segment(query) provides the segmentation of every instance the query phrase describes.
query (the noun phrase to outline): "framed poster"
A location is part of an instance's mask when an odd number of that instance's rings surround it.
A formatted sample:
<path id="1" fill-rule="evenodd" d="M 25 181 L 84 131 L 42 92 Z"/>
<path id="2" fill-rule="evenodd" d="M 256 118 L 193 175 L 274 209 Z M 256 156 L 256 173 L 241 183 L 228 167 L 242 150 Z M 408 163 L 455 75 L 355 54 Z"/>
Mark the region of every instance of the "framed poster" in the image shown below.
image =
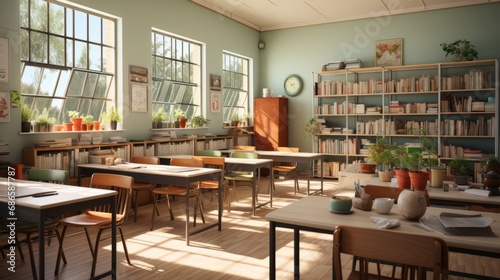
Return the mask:
<path id="1" fill-rule="evenodd" d="M 147 83 L 148 83 L 148 68 L 136 66 L 129 66 L 129 78 L 130 82 Z"/>
<path id="2" fill-rule="evenodd" d="M 146 83 L 130 83 L 130 94 L 131 98 L 130 102 L 131 106 L 131 111 L 134 112 L 148 112 L 148 84 Z"/>
<path id="3" fill-rule="evenodd" d="M 380 40 L 376 41 L 375 50 L 375 66 L 397 66 L 403 64 L 403 38 L 394 39 Z"/>
<path id="4" fill-rule="evenodd" d="M 0 122 L 10 122 L 10 92 L 0 92 Z"/>
<path id="5" fill-rule="evenodd" d="M 9 39 L 4 38 L 0 38 L 0 83 L 4 83 L 7 84 L 9 81 Z"/>
<path id="6" fill-rule="evenodd" d="M 210 74 L 210 90 L 220 91 L 221 89 L 221 77 L 220 75 Z"/>
<path id="7" fill-rule="evenodd" d="M 211 107 L 211 112 L 220 112 L 220 103 L 221 93 L 216 91 L 211 91 L 210 95 L 211 99 L 210 100 L 211 104 L 210 109 Z"/>

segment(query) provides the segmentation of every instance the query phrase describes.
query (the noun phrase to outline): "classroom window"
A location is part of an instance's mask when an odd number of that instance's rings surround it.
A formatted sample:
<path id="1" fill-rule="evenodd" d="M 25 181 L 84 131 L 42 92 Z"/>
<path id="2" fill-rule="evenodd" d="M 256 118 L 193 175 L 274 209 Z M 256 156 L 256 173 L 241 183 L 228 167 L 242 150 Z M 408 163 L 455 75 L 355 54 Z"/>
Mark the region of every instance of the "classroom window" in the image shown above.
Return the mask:
<path id="1" fill-rule="evenodd" d="M 115 105 L 116 95 L 115 75 L 116 53 L 116 25 L 115 20 L 71 7 L 39 0 L 20 0 L 21 50 L 21 92 L 22 102 L 31 108 L 34 116 L 47 110 L 50 118 L 61 124 L 69 121 L 68 111 L 77 111 L 83 116 L 92 115 L 96 121 L 106 109 Z"/>
<path id="2" fill-rule="evenodd" d="M 201 81 L 202 73 L 202 45 L 199 43 L 164 33 L 152 31 L 152 87 L 153 95 L 152 104 L 154 112 L 161 108 L 165 110 L 169 122 L 175 121 L 175 111 L 181 109 L 185 114 L 186 118 L 190 120 L 194 116 L 202 114 L 201 110 L 202 102 L 201 94 L 202 90 L 202 85 Z"/>
<path id="3" fill-rule="evenodd" d="M 250 60 L 246 58 L 231 53 L 223 52 L 223 68 L 222 87 L 223 109 L 223 117 L 224 121 L 229 121 L 233 120 L 235 116 L 239 116 L 240 119 L 245 119 L 248 117 L 249 99 L 249 74 Z"/>

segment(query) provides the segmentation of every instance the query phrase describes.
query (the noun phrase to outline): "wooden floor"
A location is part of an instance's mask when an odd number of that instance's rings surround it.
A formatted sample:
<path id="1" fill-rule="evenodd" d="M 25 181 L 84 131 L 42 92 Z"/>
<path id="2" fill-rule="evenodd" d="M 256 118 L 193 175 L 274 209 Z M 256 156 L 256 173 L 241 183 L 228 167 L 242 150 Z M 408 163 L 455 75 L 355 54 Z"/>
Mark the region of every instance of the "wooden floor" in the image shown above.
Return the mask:
<path id="1" fill-rule="evenodd" d="M 257 210 L 257 216 L 251 216 L 249 187 L 238 186 L 239 202 L 233 201 L 231 213 L 224 212 L 222 232 L 214 228 L 191 237 L 191 244 L 187 247 L 184 238 L 185 219 L 183 199 L 177 199 L 174 203 L 175 222 L 169 220 L 165 203 L 160 204 L 161 216 L 157 217 L 154 231 L 149 231 L 152 209 L 151 205 L 141 206 L 136 224 L 130 216 L 124 227 L 129 253 L 133 265 L 129 266 L 124 256 L 121 241 L 118 245 L 118 279 L 268 279 L 269 260 L 268 255 L 268 223 L 265 219 L 265 215 L 274 209 L 278 209 L 305 196 L 306 180 L 300 180 L 301 194 L 294 195 L 292 181 L 278 182 L 274 198 L 273 209 L 267 206 Z M 53 276 L 57 246 L 57 242 L 46 248 L 46 279 L 88 279 L 90 274 L 91 256 L 84 234 L 70 231 L 71 235 L 66 238 L 64 247 L 68 261 L 67 265 L 63 266 L 58 277 Z M 331 279 L 331 271 L 332 235 L 301 232 L 301 279 Z M 451 269 L 488 275 L 500 278 L 500 259 L 481 258 L 458 254 L 451 254 L 450 261 Z M 293 279 L 293 238 L 292 231 L 279 228 L 277 247 L 277 279 Z M 31 271 L 29 258 L 23 263 L 18 257 L 15 273 L 7 271 L 7 263 L 3 260 L 0 265 L 0 279 L 31 279 Z M 110 239 L 102 241 L 100 250 L 97 273 L 105 271 L 110 268 Z M 207 223 L 214 222 L 217 217 L 215 200 L 210 202 L 210 193 L 204 193 L 204 201 Z M 351 195 L 353 193 L 338 188 L 336 182 L 326 181 L 324 195 L 330 196 L 339 193 Z M 343 260 L 344 275 L 350 270 L 351 258 L 346 256 Z M 383 267 L 383 273 L 389 273 L 389 267 Z M 27 248 L 23 244 L 23 249 L 27 257 Z M 319 182 L 313 182 L 313 187 L 318 186 Z M 262 182 L 264 191 L 266 182 Z M 203 227 L 199 223 L 196 228 Z M 455 277 L 449 279 L 465 279 Z M 265 194 L 260 199 L 265 200 Z"/>

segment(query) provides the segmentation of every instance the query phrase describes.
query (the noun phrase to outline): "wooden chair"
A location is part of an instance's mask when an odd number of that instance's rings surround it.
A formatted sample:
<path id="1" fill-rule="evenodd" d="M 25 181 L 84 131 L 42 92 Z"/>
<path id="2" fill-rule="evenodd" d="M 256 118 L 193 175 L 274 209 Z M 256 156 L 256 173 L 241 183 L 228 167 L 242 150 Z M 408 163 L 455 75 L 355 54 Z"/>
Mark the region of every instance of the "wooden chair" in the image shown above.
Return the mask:
<path id="1" fill-rule="evenodd" d="M 393 198 L 396 204 L 398 199 L 399 195 L 404 189 L 399 188 L 395 187 L 380 186 L 376 185 L 365 185 L 364 188 L 365 193 L 370 194 L 370 195 L 373 201 L 376 198 Z M 430 199 L 427 190 L 425 192 L 425 197 L 427 205 L 428 207 L 430 204 Z"/>
<path id="2" fill-rule="evenodd" d="M 88 244 L 93 258 L 90 278 L 94 278 L 98 254 L 99 244 L 103 231 L 111 229 L 112 219 L 112 213 L 110 209 L 110 205 L 105 205 L 90 209 L 81 214 L 64 218 L 58 222 L 64 226 L 62 231 L 55 272 L 55 275 L 58 275 L 65 233 L 68 227 L 75 227 L 84 228 L 86 235 Z M 125 222 L 128 215 L 134 182 L 133 177 L 122 175 L 102 173 L 95 173 L 91 176 L 90 187 L 95 188 L 112 189 L 117 191 L 116 212 L 116 225 L 119 230 L 126 258 L 129 265 L 131 265 L 129 257 L 124 234 L 121 226 Z M 94 247 L 89 235 L 88 228 L 93 228 L 98 230 Z"/>
<path id="3" fill-rule="evenodd" d="M 198 159 L 202 159 L 205 167 L 209 168 L 213 168 L 220 169 L 222 173 L 221 176 L 225 175 L 225 162 L 223 157 L 205 156 L 195 156 L 192 158 Z M 200 181 L 200 190 L 209 190 L 211 193 L 211 201 L 213 201 L 213 193 L 217 191 L 219 187 L 219 181 L 215 180 L 210 181 Z M 227 200 L 227 204 L 228 212 L 232 211 L 231 210 L 231 203 L 229 195 L 229 190 L 227 181 L 222 177 L 223 197 L 223 201 Z"/>
<path id="4" fill-rule="evenodd" d="M 33 279 L 37 279 L 37 276 L 35 260 L 32 243 L 32 236 L 38 234 L 39 230 L 38 224 L 36 223 L 21 221 L 16 221 L 16 232 L 25 235 L 25 239 L 20 241 L 16 235 L 17 244 L 26 243 L 28 247 Z M 26 173 L 27 180 L 60 184 L 68 184 L 69 172 L 65 170 L 47 169 L 29 169 Z M 59 242 L 61 238 L 58 228 L 60 217 L 51 217 L 46 220 L 44 226 L 48 237 L 48 244 L 50 247 L 51 240 L 50 236 L 54 231 Z M 24 257 L 21 246 L 18 246 L 20 257 L 24 262 Z M 65 264 L 67 263 L 64 253 L 62 251 L 62 257 Z"/>
<path id="5" fill-rule="evenodd" d="M 200 150 L 198 151 L 197 152 L 197 156 L 203 156 L 216 157 L 220 157 L 222 156 L 222 152 L 218 150 Z"/>
<path id="6" fill-rule="evenodd" d="M 152 202 L 154 198 L 154 196 L 152 190 L 155 186 L 155 184 L 149 183 L 138 182 L 134 182 L 132 198 L 132 206 L 134 210 L 134 221 L 135 223 L 137 219 L 138 205 L 138 197 L 139 191 L 148 191 L 150 195 L 151 199 Z M 132 157 L 131 162 L 130 160 L 131 163 L 148 164 L 156 164 L 156 165 L 160 164 L 160 159 L 156 157 L 141 156 L 139 157 Z M 157 215 L 159 215 L 159 212 L 157 208 L 156 211 Z"/>
<path id="7" fill-rule="evenodd" d="M 188 189 L 184 186 L 172 186 L 174 185 L 165 186 L 153 189 L 153 194 L 156 195 L 153 200 L 153 209 L 157 209 L 157 202 L 160 195 L 165 195 L 170 216 L 170 220 L 172 221 L 175 219 L 173 213 L 170 201 L 170 196 L 177 196 L 186 197 L 187 194 L 191 197 L 195 197 L 196 199 L 194 206 L 194 219 L 193 226 L 196 226 L 196 221 L 198 208 L 199 208 L 201 217 L 204 224 L 205 222 L 203 211 L 201 203 L 201 198 L 199 190 L 199 181 L 196 185 L 190 186 Z M 204 167 L 204 163 L 202 159 L 190 158 L 172 158 L 170 165 L 176 166 L 199 167 Z M 154 224 L 155 216 L 153 211 L 150 230 L 154 230 Z"/>
<path id="8" fill-rule="evenodd" d="M 234 149 L 237 150 L 251 151 L 255 151 L 256 150 L 255 146 L 234 146 Z"/>
<path id="9" fill-rule="evenodd" d="M 293 176 L 294 182 L 294 190 L 295 194 L 299 191 L 299 187 L 297 169 L 297 163 L 295 162 L 275 162 L 272 169 L 272 176 L 274 176 L 276 171 L 277 174 L 281 173 L 290 174 Z M 276 151 L 291 152 L 299 152 L 299 148 L 295 147 L 277 147 Z M 275 185 L 274 184 L 275 180 L 273 180 L 273 189 L 275 189 Z"/>
<path id="10" fill-rule="evenodd" d="M 348 226 L 337 226 L 334 231 L 333 246 L 333 272 L 335 279 L 342 280 L 342 270 L 341 253 L 358 256 L 360 259 L 359 271 L 352 271 L 347 279 L 397 279 L 394 278 L 371 274 L 368 270 L 368 259 L 375 259 L 388 262 L 402 264 L 401 279 L 405 279 L 409 276 L 413 278 L 415 271 L 419 275 L 418 279 L 426 279 L 426 270 L 431 268 L 434 280 L 443 279 L 448 279 L 448 248 L 446 243 L 440 238 L 422 235 L 404 233 L 388 230 L 359 228 Z"/>
<path id="11" fill-rule="evenodd" d="M 232 182 L 229 189 L 234 190 L 237 198 L 236 186 L 236 182 L 243 182 L 250 183 L 253 189 L 256 184 L 256 177 L 254 172 L 239 171 L 232 171 L 225 174 L 225 179 Z M 258 154 L 254 152 L 246 150 L 240 151 L 235 151 L 231 153 L 231 157 L 236 158 L 241 158 L 256 159 L 258 158 Z M 252 191 L 255 201 L 258 201 L 257 195 L 258 191 L 255 191 L 255 193 Z"/>

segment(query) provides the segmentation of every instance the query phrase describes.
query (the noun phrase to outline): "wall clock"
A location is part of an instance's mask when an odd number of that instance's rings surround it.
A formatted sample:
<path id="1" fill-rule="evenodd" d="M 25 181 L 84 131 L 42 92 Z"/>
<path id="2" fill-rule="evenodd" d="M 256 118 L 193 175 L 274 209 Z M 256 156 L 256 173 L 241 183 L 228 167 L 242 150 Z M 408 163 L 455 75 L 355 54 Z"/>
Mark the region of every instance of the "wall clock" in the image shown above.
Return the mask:
<path id="1" fill-rule="evenodd" d="M 292 74 L 285 78 L 284 85 L 285 93 L 290 96 L 295 96 L 299 94 L 302 91 L 303 87 L 303 82 L 300 76 L 296 75 L 297 74 Z"/>

